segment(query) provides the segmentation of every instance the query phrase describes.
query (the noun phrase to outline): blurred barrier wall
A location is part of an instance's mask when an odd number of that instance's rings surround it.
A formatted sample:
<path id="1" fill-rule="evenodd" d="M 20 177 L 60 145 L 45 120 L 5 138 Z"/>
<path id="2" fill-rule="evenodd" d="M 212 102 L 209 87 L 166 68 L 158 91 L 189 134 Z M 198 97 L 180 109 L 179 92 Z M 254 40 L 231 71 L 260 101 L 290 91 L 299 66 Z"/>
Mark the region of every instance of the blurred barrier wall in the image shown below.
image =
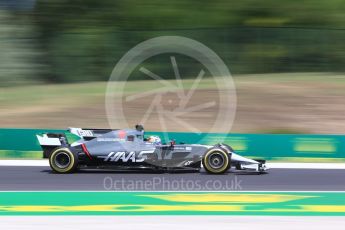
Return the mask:
<path id="1" fill-rule="evenodd" d="M 215 133 L 211 134 L 205 133 L 199 134 L 170 132 L 167 136 L 177 142 L 208 144 L 212 145 L 218 143 L 220 139 L 225 143 L 231 145 L 238 153 L 255 158 L 264 158 L 268 160 L 280 161 L 303 162 L 345 162 L 345 135 L 321 135 L 267 134 L 221 134 Z M 65 130 L 24 129 L 0 129 L 0 159 L 9 158 L 42 158 L 42 153 L 35 135 L 45 132 L 65 132 Z M 162 132 L 146 132 L 146 135 L 155 135 L 164 136 Z"/>

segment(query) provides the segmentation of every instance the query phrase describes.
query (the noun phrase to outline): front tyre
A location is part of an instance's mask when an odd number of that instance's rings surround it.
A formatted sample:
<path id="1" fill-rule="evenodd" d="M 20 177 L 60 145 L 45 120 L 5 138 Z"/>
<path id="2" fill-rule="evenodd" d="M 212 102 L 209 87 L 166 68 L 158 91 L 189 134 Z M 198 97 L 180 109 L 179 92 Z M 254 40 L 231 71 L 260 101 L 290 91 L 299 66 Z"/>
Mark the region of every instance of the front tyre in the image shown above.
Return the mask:
<path id="1" fill-rule="evenodd" d="M 213 148 L 208 151 L 204 156 L 202 162 L 205 169 L 208 173 L 215 174 L 222 174 L 224 173 L 230 168 L 231 162 L 230 156 L 223 150 L 219 148 Z"/>
<path id="2" fill-rule="evenodd" d="M 56 148 L 52 153 L 49 158 L 49 162 L 50 166 L 54 172 L 59 173 L 72 173 L 76 171 L 78 164 L 78 157 L 67 148 Z"/>

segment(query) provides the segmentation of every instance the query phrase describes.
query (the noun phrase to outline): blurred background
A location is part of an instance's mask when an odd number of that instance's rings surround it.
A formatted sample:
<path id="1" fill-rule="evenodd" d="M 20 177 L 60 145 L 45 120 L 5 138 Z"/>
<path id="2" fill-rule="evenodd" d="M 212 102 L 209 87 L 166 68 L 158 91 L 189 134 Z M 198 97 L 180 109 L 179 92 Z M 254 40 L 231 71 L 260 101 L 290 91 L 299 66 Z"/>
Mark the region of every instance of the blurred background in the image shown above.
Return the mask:
<path id="1" fill-rule="evenodd" d="M 185 36 L 201 42 L 213 50 L 224 60 L 234 77 L 238 95 L 238 105 L 237 114 L 233 128 L 233 132 L 280 133 L 345 133 L 345 42 L 345 0 L 267 0 L 263 1 L 251 0 L 234 1 L 230 0 L 191 0 L 187 1 L 173 0 L 168 1 L 150 0 L 142 1 L 126 0 L 0 0 L 0 127 L 65 128 L 69 126 L 87 126 L 108 127 L 104 109 L 104 96 L 106 83 L 117 61 L 132 47 L 147 39 L 164 35 Z M 149 64 L 155 71 L 168 78 L 173 76 L 170 66 L 161 64 L 160 59 L 156 59 Z M 193 62 L 185 61 L 179 64 L 183 72 L 182 78 L 190 78 L 196 75 Z M 132 78 L 133 82 L 144 80 L 144 76 L 138 74 Z M 155 129 L 154 125 L 148 129 Z"/>

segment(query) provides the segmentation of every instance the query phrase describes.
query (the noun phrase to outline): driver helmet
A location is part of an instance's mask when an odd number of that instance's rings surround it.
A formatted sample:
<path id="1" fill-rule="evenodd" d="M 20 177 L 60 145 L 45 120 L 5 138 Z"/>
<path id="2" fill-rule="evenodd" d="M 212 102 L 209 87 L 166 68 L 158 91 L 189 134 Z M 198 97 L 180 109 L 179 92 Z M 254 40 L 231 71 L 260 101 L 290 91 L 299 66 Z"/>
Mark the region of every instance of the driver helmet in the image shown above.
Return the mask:
<path id="1" fill-rule="evenodd" d="M 157 145 L 160 145 L 161 143 L 161 139 L 157 136 L 150 136 L 147 140 L 147 142 Z"/>

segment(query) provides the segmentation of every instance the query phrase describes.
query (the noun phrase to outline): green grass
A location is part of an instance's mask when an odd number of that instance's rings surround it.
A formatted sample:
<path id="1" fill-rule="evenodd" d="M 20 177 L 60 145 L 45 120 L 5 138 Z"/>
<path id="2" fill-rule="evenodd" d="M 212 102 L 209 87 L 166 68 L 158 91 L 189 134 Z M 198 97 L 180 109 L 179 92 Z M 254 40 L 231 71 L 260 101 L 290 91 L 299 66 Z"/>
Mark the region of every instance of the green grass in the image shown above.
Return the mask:
<path id="1" fill-rule="evenodd" d="M 16 106 L 41 103 L 55 102 L 79 103 L 97 98 L 104 97 L 106 92 L 107 82 L 89 82 L 91 83 L 67 84 L 36 85 L 3 88 L 1 89 L 0 100 L 2 106 Z M 157 81 L 128 81 L 125 86 L 126 93 L 129 94 L 155 89 L 161 86 Z M 203 89 L 214 88 L 217 86 L 212 78 L 201 81 L 197 89 Z M 190 88 L 195 80 L 189 79 L 187 80 L 183 80 L 183 85 L 185 89 Z M 167 80 L 172 84 L 176 85 L 176 80 Z"/>
<path id="2" fill-rule="evenodd" d="M 86 98 L 90 99 L 91 98 L 103 96 L 104 94 L 106 84 L 103 82 L 93 82 L 91 83 L 69 84 L 43 85 L 29 86 L 12 87 L 1 89 L 2 93 L 1 99 L 1 103 L 3 106 L 7 105 L 11 106 L 30 105 L 38 103 L 43 103 L 51 101 L 53 103 L 61 101 L 61 103 L 74 101 L 77 102 L 81 102 Z"/>
<path id="3" fill-rule="evenodd" d="M 285 73 L 278 74 L 237 75 L 233 77 L 237 93 L 238 101 L 234 132 L 252 132 L 265 133 L 269 132 L 280 133 L 318 133 L 322 129 L 324 133 L 340 133 L 342 128 L 329 125 L 337 119 L 341 125 L 343 117 L 342 102 L 345 95 L 345 75 L 330 73 Z M 23 127 L 38 128 L 64 128 L 77 125 L 81 126 L 90 125 L 97 127 L 107 127 L 105 108 L 105 96 L 108 82 L 88 82 L 90 83 L 66 84 L 34 85 L 0 88 L 0 127 L 19 128 Z M 161 84 L 156 81 L 128 81 L 125 86 L 125 94 L 129 95 L 161 88 Z M 213 78 L 204 78 L 197 89 L 217 89 L 216 83 Z M 184 79 L 183 83 L 184 89 L 190 89 L 195 79 Z M 309 117 L 313 118 L 325 126 L 319 127 L 305 121 Z M 141 118 L 128 116 L 129 120 L 133 121 Z M 287 111 L 294 111 L 290 114 L 293 119 L 285 115 Z M 135 108 L 138 113 L 145 112 L 142 108 Z M 171 84 L 176 85 L 176 80 L 168 80 Z M 209 125 L 205 119 L 201 124 Z M 86 114 L 90 109 L 94 111 L 90 114 Z M 41 120 L 47 121 L 44 125 Z M 263 119 L 266 122 L 258 122 Z M 272 118 L 276 120 L 267 120 Z"/>
<path id="4" fill-rule="evenodd" d="M 0 99 L 1 106 L 15 106 L 39 104 L 52 102 L 63 103 L 73 103 L 77 104 L 85 101 L 103 98 L 106 90 L 107 82 L 89 82 L 91 83 L 64 84 L 35 85 L 1 88 Z M 314 83 L 329 84 L 336 86 L 345 84 L 345 75 L 325 73 L 295 73 L 293 74 L 267 74 L 245 75 L 238 75 L 233 77 L 235 82 L 239 84 L 248 82 L 257 83 L 295 83 L 300 84 L 305 83 L 316 84 Z M 125 89 L 127 94 L 130 94 L 155 89 L 161 85 L 156 81 L 130 81 L 126 83 Z M 216 87 L 215 81 L 212 78 L 201 80 L 198 89 L 211 89 Z M 191 87 L 194 81 L 193 79 L 183 80 L 183 86 L 187 89 Z M 170 82 L 176 85 L 176 80 L 167 80 Z"/>
<path id="5" fill-rule="evenodd" d="M 23 159 L 28 160 L 33 160 L 42 159 L 43 153 L 42 151 L 24 151 L 6 150 L 0 150 L 0 160 L 18 159 L 23 160 Z"/>
<path id="6" fill-rule="evenodd" d="M 303 83 L 301 82 L 310 83 L 317 83 L 340 84 L 345 84 L 345 74 L 339 73 L 319 73 L 315 72 L 317 73 L 285 73 L 263 74 L 243 75 L 239 75 L 235 76 L 235 79 L 239 81 L 239 82 L 248 80 L 260 82 L 274 82 L 287 83 L 292 82 Z"/>

